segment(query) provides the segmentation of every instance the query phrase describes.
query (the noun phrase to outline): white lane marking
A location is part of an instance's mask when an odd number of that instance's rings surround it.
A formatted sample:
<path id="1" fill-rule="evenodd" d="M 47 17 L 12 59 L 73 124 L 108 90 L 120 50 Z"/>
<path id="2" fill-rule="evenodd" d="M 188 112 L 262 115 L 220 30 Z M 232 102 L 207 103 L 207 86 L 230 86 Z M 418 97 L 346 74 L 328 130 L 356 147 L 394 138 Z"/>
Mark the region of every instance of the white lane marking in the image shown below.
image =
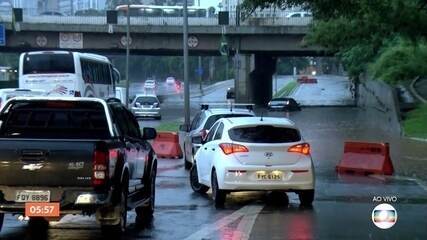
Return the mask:
<path id="1" fill-rule="evenodd" d="M 250 205 L 243 207 L 238 210 L 227 216 L 222 218 L 214 223 L 205 225 L 203 228 L 184 239 L 187 240 L 197 240 L 206 239 L 206 237 L 210 235 L 214 232 L 219 230 L 225 227 L 231 223 L 242 217 L 249 215 L 255 219 L 264 206 L 258 205 Z M 252 225 L 249 229 L 247 226 L 246 228 L 241 230 L 247 231 L 252 229 Z M 249 236 L 250 232 L 245 234 Z M 253 220 L 252 224 L 253 226 L 253 224 L 255 220 Z M 249 224 L 251 222 L 245 221 Z"/>
<path id="2" fill-rule="evenodd" d="M 240 234 L 234 238 L 233 236 L 233 240 L 248 240 L 252 231 L 253 226 L 258 215 L 262 209 L 262 207 L 260 206 L 252 206 L 252 209 L 248 211 L 248 213 L 242 218 L 237 227 L 236 232 Z"/>

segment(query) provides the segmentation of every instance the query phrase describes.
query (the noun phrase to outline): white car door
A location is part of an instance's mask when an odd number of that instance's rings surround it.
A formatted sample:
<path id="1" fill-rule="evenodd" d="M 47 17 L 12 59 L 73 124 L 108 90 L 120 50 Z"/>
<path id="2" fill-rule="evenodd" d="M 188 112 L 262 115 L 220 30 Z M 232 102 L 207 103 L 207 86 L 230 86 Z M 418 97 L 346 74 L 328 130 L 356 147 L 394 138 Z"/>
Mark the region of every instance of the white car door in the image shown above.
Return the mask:
<path id="1" fill-rule="evenodd" d="M 215 134 L 215 132 L 219 124 L 215 123 L 209 131 L 209 132 L 207 136 L 205 144 L 198 150 L 198 159 L 195 160 L 197 161 L 199 180 L 200 178 L 202 182 L 207 183 L 205 182 L 210 182 L 210 174 L 212 159 L 214 154 L 212 154 L 213 142 L 212 144 Z"/>

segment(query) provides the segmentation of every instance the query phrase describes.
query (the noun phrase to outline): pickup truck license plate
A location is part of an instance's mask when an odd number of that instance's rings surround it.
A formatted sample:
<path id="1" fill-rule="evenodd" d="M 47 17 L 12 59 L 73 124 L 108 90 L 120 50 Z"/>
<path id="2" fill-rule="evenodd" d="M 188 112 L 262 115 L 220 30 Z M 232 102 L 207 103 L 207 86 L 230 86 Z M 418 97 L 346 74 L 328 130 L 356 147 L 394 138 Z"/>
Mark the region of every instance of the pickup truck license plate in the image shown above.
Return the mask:
<path id="1" fill-rule="evenodd" d="M 50 202 L 50 191 L 35 191 L 27 190 L 23 190 L 21 191 L 17 191 L 16 194 L 15 202 Z"/>
<path id="2" fill-rule="evenodd" d="M 28 217 L 59 217 L 60 213 L 60 206 L 59 202 L 44 203 L 40 203 L 29 202 L 25 203 L 25 216 Z"/>
<path id="3" fill-rule="evenodd" d="M 265 180 L 270 181 L 268 180 L 278 181 L 282 180 L 282 172 L 277 171 L 269 172 L 262 171 L 258 171 L 257 173 L 256 171 L 256 176 L 257 180 Z"/>

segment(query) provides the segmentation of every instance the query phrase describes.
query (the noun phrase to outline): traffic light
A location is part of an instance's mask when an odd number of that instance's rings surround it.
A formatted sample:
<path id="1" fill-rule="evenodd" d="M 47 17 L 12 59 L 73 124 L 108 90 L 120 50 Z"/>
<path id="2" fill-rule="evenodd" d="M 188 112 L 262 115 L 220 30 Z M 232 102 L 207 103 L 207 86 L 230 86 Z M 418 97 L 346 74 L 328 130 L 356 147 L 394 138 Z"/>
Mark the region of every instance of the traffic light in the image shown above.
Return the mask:
<path id="1" fill-rule="evenodd" d="M 228 47 L 228 42 L 225 36 L 223 35 L 221 38 L 221 40 L 219 48 L 220 54 L 223 56 L 228 56 L 230 52 L 229 45 Z"/>
<path id="2" fill-rule="evenodd" d="M 220 50 L 221 55 L 224 56 L 228 56 L 229 54 L 229 50 L 228 43 L 226 42 L 221 42 L 219 52 Z"/>

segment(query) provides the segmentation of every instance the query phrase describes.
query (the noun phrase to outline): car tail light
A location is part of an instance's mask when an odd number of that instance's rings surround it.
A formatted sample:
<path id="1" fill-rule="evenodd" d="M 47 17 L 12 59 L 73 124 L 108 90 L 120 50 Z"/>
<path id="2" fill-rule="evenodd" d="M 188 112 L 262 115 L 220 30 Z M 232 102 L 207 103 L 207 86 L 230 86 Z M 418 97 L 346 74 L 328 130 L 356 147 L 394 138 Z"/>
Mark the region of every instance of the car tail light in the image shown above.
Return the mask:
<path id="1" fill-rule="evenodd" d="M 309 155 L 310 153 L 310 145 L 307 143 L 301 143 L 303 144 L 299 144 L 289 147 L 287 152 L 298 153 L 305 155 Z"/>
<path id="2" fill-rule="evenodd" d="M 110 153 L 105 151 L 95 150 L 93 158 L 93 175 L 92 182 L 93 186 L 101 186 L 105 184 L 108 178 L 109 166 L 109 157 Z"/>
<path id="3" fill-rule="evenodd" d="M 223 143 L 219 144 L 220 147 L 224 153 L 225 154 L 227 155 L 235 153 L 249 152 L 248 148 L 245 146 L 237 144 L 229 143 Z"/>

